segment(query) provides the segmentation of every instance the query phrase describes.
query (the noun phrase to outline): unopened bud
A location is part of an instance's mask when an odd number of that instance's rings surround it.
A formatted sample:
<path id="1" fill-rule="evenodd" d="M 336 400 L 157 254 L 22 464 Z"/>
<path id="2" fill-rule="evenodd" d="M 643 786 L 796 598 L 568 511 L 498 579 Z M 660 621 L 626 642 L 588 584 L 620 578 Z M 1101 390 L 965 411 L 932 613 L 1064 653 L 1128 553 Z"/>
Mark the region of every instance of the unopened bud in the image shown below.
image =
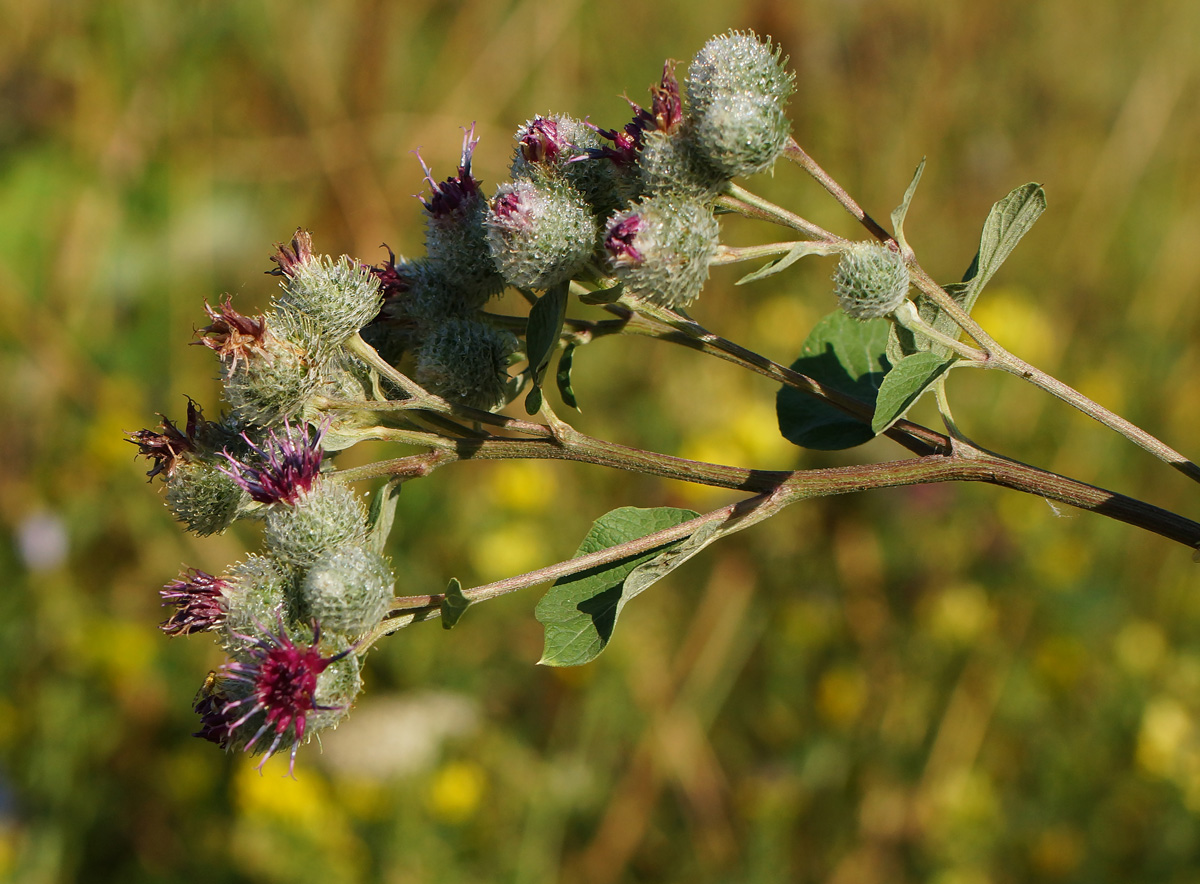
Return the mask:
<path id="1" fill-rule="evenodd" d="M 285 613 L 286 595 L 291 581 L 273 560 L 264 556 L 252 555 L 245 560 L 234 565 L 225 579 L 227 614 L 222 627 L 222 642 L 228 652 L 235 653 L 244 642 L 243 637 L 268 624 L 278 623 Z"/>
<path id="2" fill-rule="evenodd" d="M 175 519 L 185 524 L 188 530 L 202 536 L 222 533 L 240 516 L 253 507 L 250 497 L 232 478 L 223 472 L 215 460 L 203 459 L 178 462 L 166 483 L 166 504 Z"/>
<path id="3" fill-rule="evenodd" d="M 343 483 L 321 478 L 292 505 L 283 504 L 270 507 L 265 519 L 264 542 L 272 554 L 287 564 L 306 569 L 333 549 L 349 544 L 361 544 L 366 533 L 366 513 L 356 494 Z"/>
<path id="4" fill-rule="evenodd" d="M 666 194 L 686 199 L 712 200 L 729 179 L 709 164 L 704 156 L 695 148 L 689 127 L 670 133 L 663 131 L 652 131 L 645 134 L 643 146 L 638 156 L 637 167 L 643 193 L 650 195 Z"/>
<path id="5" fill-rule="evenodd" d="M 694 58 L 689 68 L 687 87 L 693 124 L 692 136 L 698 150 L 712 167 L 728 178 L 744 176 L 769 169 L 786 146 L 790 128 L 784 109 L 794 86 L 794 75 L 787 71 L 778 47 L 759 41 L 754 34 L 733 31 L 711 39 Z"/>
<path id="6" fill-rule="evenodd" d="M 852 318 L 864 320 L 885 316 L 895 311 L 905 300 L 910 282 L 909 272 L 903 258 L 899 253 L 874 242 L 860 242 L 854 244 L 843 253 L 833 277 L 835 292 L 843 311 Z"/>
<path id="7" fill-rule="evenodd" d="M 502 185 L 498 190 L 487 219 L 489 243 L 495 266 L 508 284 L 518 287 L 542 290 L 569 279 L 582 268 L 594 253 L 598 233 L 596 220 L 582 195 L 567 183 L 544 179 L 538 182 L 520 180 Z"/>
<path id="8" fill-rule="evenodd" d="M 305 347 L 295 342 L 296 338 L 309 339 L 315 336 L 315 329 L 307 328 L 302 332 L 281 328 L 278 336 L 271 331 L 272 326 L 312 322 L 306 316 L 291 316 L 292 323 L 284 323 L 288 317 L 278 314 L 264 322 L 264 334 L 258 347 L 242 360 L 223 362 L 225 387 L 224 394 L 231 407 L 234 418 L 240 423 L 267 427 L 274 426 L 300 413 L 322 383 L 321 359 Z"/>
<path id="9" fill-rule="evenodd" d="M 388 612 L 394 593 L 394 579 L 385 559 L 377 553 L 359 546 L 347 546 L 336 549 L 317 561 L 304 577 L 299 586 L 300 611 L 302 619 L 318 621 L 326 633 L 354 640 L 377 625 Z"/>
<path id="10" fill-rule="evenodd" d="M 311 352 L 327 352 L 335 349 L 377 315 L 382 302 L 379 279 L 370 269 L 344 256 L 335 260 L 326 256 L 291 265 L 281 285 L 282 293 L 276 301 L 276 311 L 299 313 L 311 319 L 314 333 L 311 340 L 303 341 Z"/>
<path id="11" fill-rule="evenodd" d="M 710 208 L 700 200 L 661 195 L 645 199 L 611 219 L 604 244 L 613 274 L 635 293 L 668 307 L 685 306 L 698 295 L 708 277 L 708 268 L 719 244 L 719 225 Z"/>
<path id="12" fill-rule="evenodd" d="M 450 319 L 430 332 L 418 351 L 415 377 L 419 383 L 451 402 L 487 410 L 498 407 L 506 401 L 507 368 L 510 358 L 518 348 L 520 342 L 512 334 L 480 321 L 467 319 Z"/>

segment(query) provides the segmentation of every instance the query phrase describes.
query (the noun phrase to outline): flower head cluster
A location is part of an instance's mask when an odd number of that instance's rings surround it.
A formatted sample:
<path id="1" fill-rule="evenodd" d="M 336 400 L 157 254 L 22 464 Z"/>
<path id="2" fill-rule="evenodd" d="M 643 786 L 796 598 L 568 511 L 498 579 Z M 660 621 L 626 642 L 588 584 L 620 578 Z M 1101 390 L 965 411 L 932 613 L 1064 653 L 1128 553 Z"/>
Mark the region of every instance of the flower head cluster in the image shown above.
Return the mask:
<path id="1" fill-rule="evenodd" d="M 456 173 L 439 181 L 417 153 L 424 179 L 425 253 L 410 260 L 389 250 L 380 265 L 315 252 L 312 234 L 300 228 L 269 257 L 280 286 L 267 313 L 247 316 L 234 309 L 229 295 L 211 307 L 196 342 L 217 354 L 228 412 L 218 423 L 207 422 L 191 401 L 183 430 L 163 417 L 161 431 L 142 430 L 129 436 L 166 484 L 166 505 L 189 529 L 201 535 L 222 532 L 237 518 L 261 519 L 263 551 L 233 565 L 221 577 L 190 568 L 161 590 L 162 600 L 175 609 L 162 627 L 169 636 L 211 631 L 232 659 L 205 687 L 196 704 L 202 737 L 226 747 L 273 754 L 289 745 L 291 753 L 316 730 L 335 724 L 359 692 L 360 643 L 378 631 L 394 604 L 395 579 L 383 551 L 389 517 L 377 506 L 369 512 L 350 484 L 333 478 L 326 458 L 364 438 L 382 438 L 393 430 L 442 431 L 461 442 L 478 431 L 465 424 L 483 417 L 467 409 L 498 409 L 543 378 L 557 343 L 547 325 L 562 318 L 560 295 L 576 283 L 627 293 L 671 307 L 687 306 L 697 297 L 720 246 L 715 201 L 732 177 L 769 168 L 788 137 L 783 108 L 792 83 L 775 48 L 751 35 L 733 32 L 710 41 L 689 66 L 685 90 L 668 61 L 645 109 L 630 100 L 632 120 L 608 130 L 564 114 L 536 116 L 517 130 L 509 177 L 488 198 L 473 170 L 475 127 L 465 129 Z M 543 298 L 527 332 L 518 318 L 484 312 L 489 301 L 510 286 L 532 301 Z M 422 422 L 403 408 L 425 409 L 436 395 L 437 421 Z M 297 641 L 310 623 L 312 643 Z"/>

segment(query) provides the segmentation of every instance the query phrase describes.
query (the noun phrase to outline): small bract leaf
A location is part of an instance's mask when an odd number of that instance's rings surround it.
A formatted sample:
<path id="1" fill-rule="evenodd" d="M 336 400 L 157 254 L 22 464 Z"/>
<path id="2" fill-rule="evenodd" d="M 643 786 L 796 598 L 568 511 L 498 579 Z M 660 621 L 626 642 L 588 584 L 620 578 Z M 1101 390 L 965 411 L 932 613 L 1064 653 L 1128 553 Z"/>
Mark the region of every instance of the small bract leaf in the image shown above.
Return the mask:
<path id="1" fill-rule="evenodd" d="M 788 253 L 738 280 L 735 285 L 740 285 L 756 281 L 778 273 L 789 267 L 801 258 L 810 255 L 828 255 L 836 253 L 839 249 L 827 245 L 811 242 L 799 242 L 794 245 Z"/>
<path id="2" fill-rule="evenodd" d="M 624 289 L 624 283 L 619 283 L 614 286 L 607 288 L 581 294 L 578 296 L 581 303 L 589 305 L 602 305 L 614 303 L 620 299 Z"/>
<path id="3" fill-rule="evenodd" d="M 883 432 L 907 412 L 910 407 L 953 365 L 955 359 L 927 351 L 908 356 L 899 361 L 887 374 L 879 390 L 871 429 L 877 434 Z"/>
<path id="4" fill-rule="evenodd" d="M 449 583 L 444 593 L 440 608 L 443 629 L 449 630 L 454 627 L 470 604 L 470 602 L 463 593 L 461 583 L 457 578 L 452 578 Z"/>
<path id="5" fill-rule="evenodd" d="M 556 380 L 560 395 L 565 403 L 570 407 L 579 410 L 576 398 L 571 385 L 571 373 L 573 365 L 573 357 L 577 345 L 571 344 L 566 347 L 559 360 L 556 376 Z"/>
<path id="6" fill-rule="evenodd" d="M 869 404 L 874 404 L 880 386 L 890 366 L 884 354 L 888 339 L 890 323 L 882 318 L 864 322 L 855 320 L 838 310 L 821 320 L 806 339 L 800 355 L 790 368 Z M 790 441 L 802 447 L 821 450 L 840 450 L 862 444 L 875 436 L 869 426 L 826 403 L 785 385 L 777 395 L 777 414 L 781 434 Z"/>
<path id="7" fill-rule="evenodd" d="M 676 542 L 611 564 L 604 565 L 558 580 L 536 606 L 536 617 L 545 627 L 544 651 L 540 663 L 556 666 L 580 665 L 594 659 L 609 642 L 618 616 L 628 598 L 625 585 L 626 579 L 638 566 L 653 560 Z M 595 522 L 577 551 L 576 557 L 600 551 L 677 525 L 697 517 L 693 511 L 666 507 L 650 509 L 624 507 L 609 512 Z M 647 586 L 647 582 L 633 588 L 639 592 Z"/>
<path id="8" fill-rule="evenodd" d="M 902 199 L 901 204 L 890 214 L 897 242 L 900 244 L 902 251 L 909 251 L 903 230 L 904 221 L 911 201 L 914 195 L 922 174 L 926 160 L 924 156 L 916 168 L 912 179 Z"/>
<path id="9" fill-rule="evenodd" d="M 541 388 L 537 386 L 533 386 L 526 396 L 524 404 L 527 414 L 532 415 L 536 415 L 541 409 L 543 401 L 543 396 Z"/>
<path id="10" fill-rule="evenodd" d="M 552 354 L 557 347 L 565 315 L 569 282 L 564 282 L 550 288 L 532 306 L 528 317 L 526 331 L 526 349 L 532 381 L 535 389 L 540 387 Z M 530 403 L 528 398 L 525 405 L 528 411 Z M 535 408 L 530 413 L 537 413 Z"/>
<path id="11" fill-rule="evenodd" d="M 401 488 L 400 479 L 393 479 L 384 484 L 370 500 L 368 515 L 368 548 L 382 556 L 393 524 L 396 507 Z"/>

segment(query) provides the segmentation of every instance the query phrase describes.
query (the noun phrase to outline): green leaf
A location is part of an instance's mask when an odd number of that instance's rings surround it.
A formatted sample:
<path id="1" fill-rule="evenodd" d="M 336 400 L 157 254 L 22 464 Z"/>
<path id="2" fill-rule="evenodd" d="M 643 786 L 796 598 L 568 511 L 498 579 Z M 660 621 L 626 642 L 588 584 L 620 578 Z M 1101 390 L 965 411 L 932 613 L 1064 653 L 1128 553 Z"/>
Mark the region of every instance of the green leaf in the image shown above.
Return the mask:
<path id="1" fill-rule="evenodd" d="M 890 366 L 884 354 L 888 339 L 890 323 L 882 318 L 864 322 L 852 319 L 839 310 L 821 320 L 806 339 L 799 357 L 790 368 L 869 404 L 874 404 L 880 386 Z M 781 434 L 790 441 L 802 447 L 821 450 L 840 450 L 862 444 L 875 436 L 870 427 L 833 406 L 784 385 L 777 397 L 777 415 Z"/>
<path id="2" fill-rule="evenodd" d="M 552 354 L 557 348 L 565 316 L 569 282 L 563 282 L 547 290 L 530 309 L 526 330 L 526 351 L 534 390 L 539 390 Z M 532 390 L 526 401 L 526 411 L 534 415 L 540 407 L 540 395 L 535 397 Z M 531 408 L 531 400 L 536 400 L 537 408 Z"/>
<path id="3" fill-rule="evenodd" d="M 379 488 L 377 492 L 370 500 L 368 515 L 368 548 L 382 556 L 393 524 L 396 507 L 401 488 L 400 479 L 392 479 Z"/>
<path id="4" fill-rule="evenodd" d="M 908 251 L 908 247 L 903 230 L 904 221 L 911 201 L 914 195 L 925 166 L 926 158 L 923 157 L 916 169 L 909 185 L 905 192 L 901 204 L 890 214 L 896 239 L 903 251 Z"/>
<path id="5" fill-rule="evenodd" d="M 463 593 L 460 581 L 452 577 L 444 593 L 440 608 L 442 627 L 447 630 L 452 629 L 458 622 L 470 603 Z"/>
<path id="6" fill-rule="evenodd" d="M 616 562 L 599 566 L 558 580 L 536 606 L 535 615 L 545 628 L 544 648 L 541 663 L 556 666 L 580 665 L 594 659 L 608 643 L 622 608 L 630 596 L 626 594 L 626 580 L 639 566 L 652 561 L 679 541 Z M 609 512 L 595 522 L 577 551 L 576 557 L 594 553 L 674 526 L 697 517 L 693 511 L 666 507 L 650 509 L 624 507 Z M 649 581 L 632 587 L 636 594 L 649 585 Z"/>
<path id="7" fill-rule="evenodd" d="M 578 297 L 581 303 L 589 305 L 603 305 L 617 302 L 623 294 L 624 286 L 623 282 L 609 288 L 597 290 L 580 294 Z"/>
<path id="8" fill-rule="evenodd" d="M 985 222 L 981 237 L 979 251 L 963 279 L 970 286 L 961 301 L 967 312 L 971 310 L 979 293 L 1047 207 L 1044 189 L 1036 183 L 1030 183 L 1015 189 L 1003 199 L 994 204 Z"/>
<path id="9" fill-rule="evenodd" d="M 907 356 L 894 365 L 885 377 L 879 391 L 871 429 L 877 434 L 883 432 L 904 415 L 923 393 L 948 371 L 955 361 L 954 357 L 947 357 L 927 351 Z"/>
<path id="10" fill-rule="evenodd" d="M 536 415 L 541 409 L 543 401 L 542 389 L 538 386 L 532 386 L 523 403 L 528 415 Z"/>
<path id="11" fill-rule="evenodd" d="M 1004 198 L 993 205 L 983 227 L 979 248 L 962 281 L 942 286 L 968 314 L 972 310 L 982 289 L 1046 208 L 1045 192 L 1037 183 L 1029 183 L 1013 190 Z M 895 364 L 904 356 L 927 351 L 943 356 L 949 355 L 946 348 L 898 327 L 893 327 L 887 350 L 888 358 Z M 954 337 L 960 334 L 959 326 L 925 295 L 918 293 L 914 300 L 921 318 L 938 331 Z"/>
<path id="12" fill-rule="evenodd" d="M 564 350 L 559 360 L 556 376 L 556 381 L 560 395 L 565 403 L 570 407 L 579 410 L 576 398 L 571 385 L 571 375 L 574 353 L 577 345 L 569 344 Z"/>
<path id="13" fill-rule="evenodd" d="M 778 273 L 789 267 L 801 258 L 810 255 L 827 255 L 835 253 L 839 249 L 824 244 L 809 242 L 797 242 L 786 255 L 770 262 L 759 269 L 739 279 L 735 284 L 740 285 L 756 281 Z"/>

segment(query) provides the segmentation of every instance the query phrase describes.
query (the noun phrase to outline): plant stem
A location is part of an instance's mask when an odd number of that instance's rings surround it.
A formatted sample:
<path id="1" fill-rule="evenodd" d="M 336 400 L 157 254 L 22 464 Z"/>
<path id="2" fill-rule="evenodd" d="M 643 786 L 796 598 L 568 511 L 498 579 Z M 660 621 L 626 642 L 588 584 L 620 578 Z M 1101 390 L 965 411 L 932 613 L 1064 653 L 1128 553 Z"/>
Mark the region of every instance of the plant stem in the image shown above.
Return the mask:
<path id="1" fill-rule="evenodd" d="M 625 559 L 689 537 L 706 524 L 742 520 L 741 528 L 771 516 L 787 505 L 815 497 L 863 491 L 868 489 L 951 481 L 978 481 L 1005 487 L 1091 511 L 1140 527 L 1195 549 L 1200 547 L 1200 524 L 1158 507 L 982 451 L 963 441 L 958 456 L 932 456 L 878 464 L 790 472 L 782 483 L 749 499 L 731 504 L 680 524 L 612 547 L 488 584 L 463 590 L 463 595 L 471 601 L 483 601 Z M 396 630 L 416 620 L 438 615 L 442 594 L 396 599 L 393 610 L 410 610 L 413 614 L 387 621 L 380 627 L 379 635 Z"/>
<path id="2" fill-rule="evenodd" d="M 724 194 L 717 199 L 717 204 L 739 213 L 785 226 L 806 234 L 812 239 L 832 243 L 846 243 L 844 239 L 797 215 L 731 182 L 726 187 Z"/>
<path id="3" fill-rule="evenodd" d="M 875 236 L 882 241 L 893 240 L 892 236 L 868 215 L 846 191 L 814 161 L 799 145 L 794 139 L 790 137 L 783 154 L 785 158 L 799 165 L 829 192 L 834 198 Z"/>
<path id="4" fill-rule="evenodd" d="M 799 245 L 806 245 L 812 248 L 811 241 L 801 240 L 800 241 L 782 242 L 742 247 L 720 246 L 715 257 L 709 262 L 709 266 L 722 266 L 776 255 L 787 254 Z"/>

